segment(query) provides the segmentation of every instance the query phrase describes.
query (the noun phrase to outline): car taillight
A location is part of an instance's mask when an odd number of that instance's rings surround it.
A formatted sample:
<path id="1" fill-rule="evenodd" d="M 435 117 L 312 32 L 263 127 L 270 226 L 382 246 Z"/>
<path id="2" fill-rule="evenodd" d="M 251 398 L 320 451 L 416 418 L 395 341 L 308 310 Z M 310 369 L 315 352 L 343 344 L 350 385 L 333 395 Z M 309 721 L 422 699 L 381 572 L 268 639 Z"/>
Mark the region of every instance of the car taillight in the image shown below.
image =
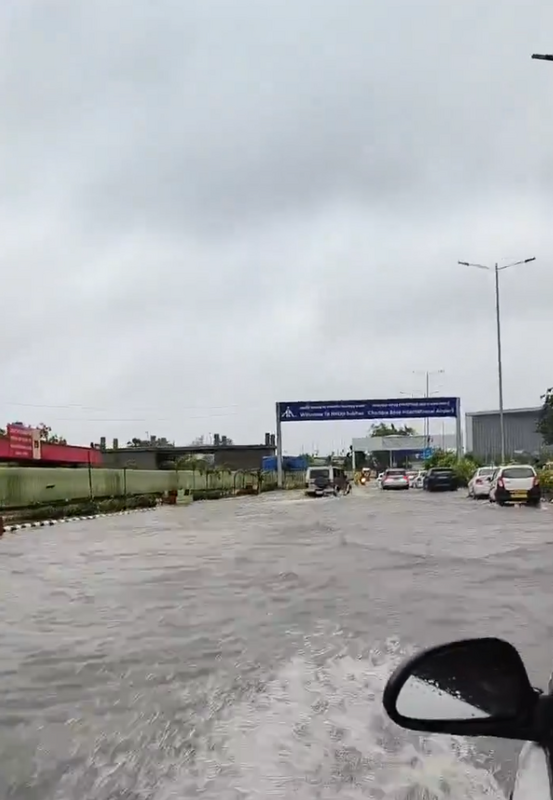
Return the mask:
<path id="1" fill-rule="evenodd" d="M 502 478 L 500 478 L 497 483 L 497 486 L 500 488 L 505 488 L 505 486 L 504 482 Z"/>
<path id="2" fill-rule="evenodd" d="M 533 487 L 539 487 L 540 483 L 539 479 L 536 475 L 533 480 Z"/>
<path id="3" fill-rule="evenodd" d="M 476 479 L 475 483 L 478 484 L 482 484 L 483 482 L 480 478 Z"/>

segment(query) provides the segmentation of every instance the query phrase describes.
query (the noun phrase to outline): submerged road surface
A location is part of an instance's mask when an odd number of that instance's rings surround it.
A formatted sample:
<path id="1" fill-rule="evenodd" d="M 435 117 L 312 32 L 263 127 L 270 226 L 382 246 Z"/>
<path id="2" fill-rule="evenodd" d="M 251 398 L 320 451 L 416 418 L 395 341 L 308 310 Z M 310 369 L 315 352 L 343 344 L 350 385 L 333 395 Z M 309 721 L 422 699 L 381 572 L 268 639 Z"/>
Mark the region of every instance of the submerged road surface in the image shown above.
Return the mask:
<path id="1" fill-rule="evenodd" d="M 380 695 L 387 676 L 400 655 L 413 647 L 466 635 L 494 634 L 507 637 L 520 647 L 535 683 L 543 686 L 553 666 L 553 596 L 550 591 L 553 553 L 553 510 L 501 508 L 467 500 L 463 494 L 431 495 L 416 491 L 388 495 L 371 487 L 342 499 L 309 500 L 293 494 L 214 502 L 6 535 L 0 542 L 0 797 L 23 800 L 131 800 L 288 798 L 503 797 L 484 755 L 470 746 L 441 737 L 426 739 L 398 730 L 383 718 Z M 499 743 L 496 756 L 508 770 L 515 746 Z"/>

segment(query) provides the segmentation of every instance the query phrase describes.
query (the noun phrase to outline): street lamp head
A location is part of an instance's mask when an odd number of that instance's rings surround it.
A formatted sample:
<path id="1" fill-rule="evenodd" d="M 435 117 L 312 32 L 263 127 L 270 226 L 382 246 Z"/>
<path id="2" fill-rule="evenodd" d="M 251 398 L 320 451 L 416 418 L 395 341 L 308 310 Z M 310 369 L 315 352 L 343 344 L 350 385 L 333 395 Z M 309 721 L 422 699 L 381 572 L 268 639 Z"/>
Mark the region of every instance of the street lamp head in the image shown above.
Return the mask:
<path id="1" fill-rule="evenodd" d="M 553 61 L 553 54 L 532 54 L 531 58 L 534 59 L 538 60 Z"/>
<path id="2" fill-rule="evenodd" d="M 522 262 L 524 263 L 528 263 L 532 262 L 536 260 L 536 257 L 533 257 L 526 259 Z"/>
<path id="3" fill-rule="evenodd" d="M 488 266 L 476 263 L 463 261 L 456 262 L 460 265 L 465 266 L 477 268 L 489 271 L 491 269 Z"/>

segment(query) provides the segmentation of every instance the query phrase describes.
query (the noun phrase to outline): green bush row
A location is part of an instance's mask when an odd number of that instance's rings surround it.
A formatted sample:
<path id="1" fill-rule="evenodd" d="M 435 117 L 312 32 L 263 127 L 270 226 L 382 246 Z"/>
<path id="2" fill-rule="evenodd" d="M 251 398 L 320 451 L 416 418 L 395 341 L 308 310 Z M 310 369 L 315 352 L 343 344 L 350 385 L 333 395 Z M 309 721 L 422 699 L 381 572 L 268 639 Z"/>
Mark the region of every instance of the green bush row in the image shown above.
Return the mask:
<path id="1" fill-rule="evenodd" d="M 22 510 L 9 515 L 10 521 L 41 521 L 77 517 L 93 516 L 99 514 L 106 514 L 126 510 L 155 507 L 157 500 L 156 495 L 144 495 L 139 497 L 121 498 L 113 498 L 95 501 L 76 502 L 67 504 L 39 505 Z"/>

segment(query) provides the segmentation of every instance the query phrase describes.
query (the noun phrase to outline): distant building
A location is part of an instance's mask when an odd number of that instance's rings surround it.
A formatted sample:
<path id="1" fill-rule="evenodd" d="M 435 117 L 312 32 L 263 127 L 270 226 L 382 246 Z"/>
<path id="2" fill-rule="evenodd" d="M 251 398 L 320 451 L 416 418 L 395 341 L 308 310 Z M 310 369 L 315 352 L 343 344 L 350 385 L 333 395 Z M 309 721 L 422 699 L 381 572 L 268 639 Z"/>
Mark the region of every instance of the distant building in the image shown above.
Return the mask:
<path id="1" fill-rule="evenodd" d="M 528 407 L 530 408 L 504 409 L 505 443 L 506 455 L 510 457 L 519 454 L 526 454 L 538 456 L 544 449 L 543 439 L 536 429 L 542 407 Z M 473 412 L 465 414 L 466 436 L 466 452 L 472 453 L 477 457 L 486 461 L 496 459 L 500 456 L 501 450 L 500 421 L 498 410 Z"/>
<path id="2" fill-rule="evenodd" d="M 98 448 L 77 446 L 65 444 L 52 443 L 41 440 L 37 429 L 18 424 L 9 424 L 7 428 L 6 435 L 0 436 L 0 464 L 14 464 L 19 466 L 38 467 L 73 467 L 102 466 L 102 454 Z"/>
<path id="3" fill-rule="evenodd" d="M 153 445 L 119 447 L 118 440 L 114 439 L 112 448 L 105 447 L 105 439 L 100 440 L 103 464 L 106 468 L 131 468 L 153 470 L 166 468 L 180 459 L 197 456 L 206 460 L 214 468 L 228 468 L 234 470 L 261 470 L 264 457 L 276 455 L 275 435 L 267 433 L 263 444 L 240 445 L 225 443 L 216 435 L 212 444 L 198 444 L 183 446 L 161 446 L 157 443 Z"/>

